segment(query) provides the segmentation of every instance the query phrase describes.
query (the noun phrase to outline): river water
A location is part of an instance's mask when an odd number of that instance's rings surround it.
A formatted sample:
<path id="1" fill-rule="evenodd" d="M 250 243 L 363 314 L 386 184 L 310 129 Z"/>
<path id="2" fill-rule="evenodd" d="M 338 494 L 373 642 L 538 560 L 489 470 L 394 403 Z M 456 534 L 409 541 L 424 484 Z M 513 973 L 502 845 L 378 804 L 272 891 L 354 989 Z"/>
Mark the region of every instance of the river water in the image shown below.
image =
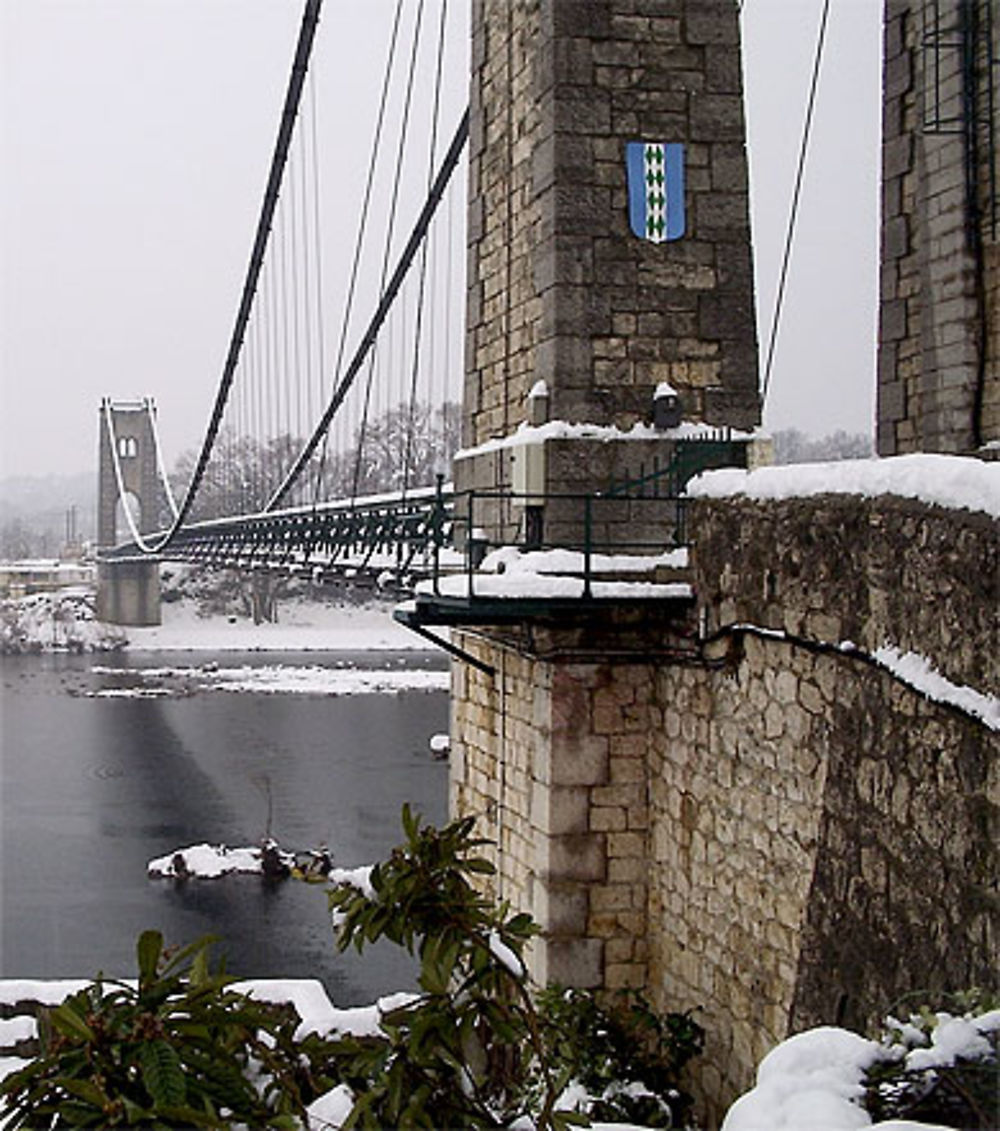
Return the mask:
<path id="1" fill-rule="evenodd" d="M 317 665 L 329 670 L 445 668 L 442 657 L 420 653 L 191 655 L 135 654 L 111 657 L 56 655 L 2 658 L 0 709 L 0 977 L 132 976 L 135 940 L 143 929 L 157 926 L 169 942 L 186 942 L 207 933 L 223 935 L 228 970 L 245 977 L 319 977 L 337 1005 L 354 1005 L 414 984 L 411 964 L 385 943 L 362 956 L 335 953 L 323 888 L 291 881 L 271 885 L 252 875 L 180 882 L 147 879 L 147 861 L 198 842 L 253 846 L 269 831 L 284 848 L 304 850 L 326 842 L 339 868 L 376 862 L 401 840 L 399 812 L 406 799 L 432 823 L 446 819 L 447 769 L 427 749 L 430 736 L 447 729 L 447 692 L 410 689 L 396 694 L 327 694 L 221 690 L 221 669 L 289 677 Z"/>

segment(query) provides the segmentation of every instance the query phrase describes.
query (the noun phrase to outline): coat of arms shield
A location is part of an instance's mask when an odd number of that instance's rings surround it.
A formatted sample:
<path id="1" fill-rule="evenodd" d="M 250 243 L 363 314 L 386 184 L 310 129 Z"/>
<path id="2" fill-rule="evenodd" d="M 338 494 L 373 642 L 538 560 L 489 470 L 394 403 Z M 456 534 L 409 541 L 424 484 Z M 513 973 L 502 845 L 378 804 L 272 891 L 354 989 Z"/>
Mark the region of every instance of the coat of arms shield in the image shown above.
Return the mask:
<path id="1" fill-rule="evenodd" d="M 685 231 L 684 188 L 684 143 L 627 142 L 626 159 L 630 226 L 636 236 L 656 243 L 679 239 Z"/>

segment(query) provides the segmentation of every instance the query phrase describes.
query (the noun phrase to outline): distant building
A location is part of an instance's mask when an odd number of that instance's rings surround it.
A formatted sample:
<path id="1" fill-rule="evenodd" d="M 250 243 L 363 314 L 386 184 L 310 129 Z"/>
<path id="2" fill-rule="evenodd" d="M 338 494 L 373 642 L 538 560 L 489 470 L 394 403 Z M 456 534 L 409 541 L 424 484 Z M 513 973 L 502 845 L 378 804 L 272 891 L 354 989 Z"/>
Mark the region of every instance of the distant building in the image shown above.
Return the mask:
<path id="1" fill-rule="evenodd" d="M 79 563 L 53 560 L 28 560 L 15 562 L 0 562 L 0 597 L 19 597 L 41 592 L 48 592 L 75 585 L 89 585 L 95 582 L 95 570 L 93 566 Z"/>

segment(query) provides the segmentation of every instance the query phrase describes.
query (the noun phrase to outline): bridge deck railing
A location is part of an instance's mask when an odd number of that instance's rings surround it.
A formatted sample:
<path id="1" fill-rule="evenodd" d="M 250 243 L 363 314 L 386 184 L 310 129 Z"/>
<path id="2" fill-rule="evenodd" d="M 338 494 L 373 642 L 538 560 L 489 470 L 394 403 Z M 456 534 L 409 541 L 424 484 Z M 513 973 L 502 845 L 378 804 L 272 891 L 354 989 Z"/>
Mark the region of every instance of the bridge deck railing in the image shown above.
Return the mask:
<path id="1" fill-rule="evenodd" d="M 511 567 L 518 568 L 520 556 L 530 554 L 532 572 L 583 580 L 582 597 L 592 597 L 595 582 L 608 577 L 650 577 L 655 560 L 687 543 L 686 500 L 682 494 L 664 493 L 651 487 L 641 494 L 621 491 L 549 493 L 543 496 L 516 493 L 508 490 L 471 490 L 455 494 L 451 519 L 451 543 L 461 556 L 461 571 L 465 576 L 463 597 L 495 596 L 496 585 L 482 585 L 484 575 L 496 576 Z M 436 561 L 430 584 L 435 596 L 444 593 L 444 579 L 455 574 L 454 556 L 444 569 Z"/>

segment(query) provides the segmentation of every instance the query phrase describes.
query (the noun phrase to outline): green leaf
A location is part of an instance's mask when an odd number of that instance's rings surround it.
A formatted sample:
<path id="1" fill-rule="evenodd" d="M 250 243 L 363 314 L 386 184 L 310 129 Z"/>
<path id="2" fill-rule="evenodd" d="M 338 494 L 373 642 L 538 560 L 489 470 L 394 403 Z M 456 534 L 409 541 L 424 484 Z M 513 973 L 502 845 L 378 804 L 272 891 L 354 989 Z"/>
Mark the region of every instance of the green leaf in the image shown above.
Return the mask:
<path id="1" fill-rule="evenodd" d="M 146 1042 L 139 1048 L 139 1058 L 144 1086 L 158 1107 L 177 1107 L 183 1105 L 186 1095 L 185 1079 L 179 1056 L 173 1047 L 164 1040 Z"/>
<path id="2" fill-rule="evenodd" d="M 563 1131 L 564 1128 L 571 1127 L 591 1127 L 591 1122 L 588 1116 L 579 1112 L 567 1110 L 560 1110 L 552 1113 L 552 1117 L 553 1127 L 558 1131 Z"/>
<path id="3" fill-rule="evenodd" d="M 128 1124 L 131 1125 L 142 1122 L 149 1122 L 153 1114 L 139 1105 L 132 1100 L 126 1097 L 122 1097 L 124 1107 Z"/>
<path id="4" fill-rule="evenodd" d="M 74 998 L 51 1010 L 49 1015 L 53 1026 L 64 1035 L 77 1040 L 82 1040 L 89 1043 L 94 1041 L 94 1033 L 85 1021 L 73 1007 Z"/>
<path id="5" fill-rule="evenodd" d="M 270 1128 L 275 1128 L 279 1131 L 301 1131 L 302 1125 L 301 1121 L 295 1116 L 291 1114 L 286 1114 L 270 1117 L 266 1125 Z"/>
<path id="6" fill-rule="evenodd" d="M 197 952 L 192 963 L 189 978 L 193 987 L 200 987 L 210 982 L 211 978 L 208 955 L 208 948 L 206 947 Z"/>
<path id="7" fill-rule="evenodd" d="M 512 934 L 523 935 L 532 933 L 537 927 L 531 915 L 526 913 L 522 913 L 516 915 L 507 922 L 505 929 Z"/>
<path id="8" fill-rule="evenodd" d="M 402 823 L 405 834 L 408 840 L 412 842 L 417 838 L 419 826 L 419 819 L 415 819 L 412 813 L 409 803 L 404 803 L 402 810 Z"/>
<path id="9" fill-rule="evenodd" d="M 92 1081 L 59 1077 L 52 1081 L 52 1085 L 60 1088 L 102 1111 L 104 1107 L 109 1101 L 109 1097 L 98 1087 Z"/>
<path id="10" fill-rule="evenodd" d="M 220 941 L 219 936 L 211 935 L 206 935 L 185 946 L 172 955 L 165 963 L 161 974 L 165 977 L 181 969 L 188 960 L 200 950 L 207 950 L 211 945 Z M 234 981 L 234 978 L 229 978 L 228 981 Z"/>
<path id="11" fill-rule="evenodd" d="M 58 1114 L 59 1118 L 72 1126 L 80 1126 L 95 1125 L 95 1121 L 101 1120 L 101 1126 L 107 1126 L 102 1112 L 95 1112 L 92 1106 L 74 1101 L 63 1100 L 59 1105 Z"/>
<path id="12" fill-rule="evenodd" d="M 142 932 L 137 943 L 137 960 L 140 984 L 145 985 L 155 980 L 158 965 L 163 948 L 163 937 L 161 932 L 154 930 L 147 930 Z"/>

